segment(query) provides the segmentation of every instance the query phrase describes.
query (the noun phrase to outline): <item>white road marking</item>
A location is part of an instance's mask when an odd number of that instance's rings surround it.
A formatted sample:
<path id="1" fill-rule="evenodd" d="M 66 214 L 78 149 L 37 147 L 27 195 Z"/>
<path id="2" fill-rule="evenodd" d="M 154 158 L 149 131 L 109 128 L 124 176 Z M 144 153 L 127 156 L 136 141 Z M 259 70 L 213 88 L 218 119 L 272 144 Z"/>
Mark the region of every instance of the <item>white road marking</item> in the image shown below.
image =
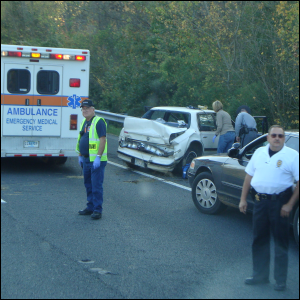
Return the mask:
<path id="1" fill-rule="evenodd" d="M 2 199 L 1 198 L 1 203 L 8 203 Z"/>
<path id="2" fill-rule="evenodd" d="M 169 181 L 166 180 L 161 178 L 144 173 L 136 170 L 132 170 L 131 168 L 127 167 L 124 166 L 110 161 L 108 161 L 108 163 L 121 168 L 126 169 L 130 169 L 134 172 L 141 175 L 157 180 L 174 186 L 181 188 L 188 191 L 191 191 L 191 188 L 185 186 Z"/>

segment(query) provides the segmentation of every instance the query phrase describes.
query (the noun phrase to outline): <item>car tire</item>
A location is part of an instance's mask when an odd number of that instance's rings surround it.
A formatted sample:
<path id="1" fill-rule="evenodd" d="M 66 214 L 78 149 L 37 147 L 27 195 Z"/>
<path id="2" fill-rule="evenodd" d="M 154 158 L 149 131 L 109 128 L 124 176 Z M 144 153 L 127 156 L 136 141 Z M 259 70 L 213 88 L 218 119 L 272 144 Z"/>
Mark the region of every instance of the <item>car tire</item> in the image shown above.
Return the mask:
<path id="1" fill-rule="evenodd" d="M 196 145 L 191 145 L 186 152 L 183 158 L 182 162 L 182 166 L 183 168 L 186 164 L 190 164 L 194 158 L 201 156 L 202 156 L 202 146 L 197 147 Z"/>
<path id="2" fill-rule="evenodd" d="M 293 230 L 295 239 L 298 246 L 299 248 L 299 206 L 295 212 L 293 223 Z"/>
<path id="3" fill-rule="evenodd" d="M 178 175 L 182 175 L 183 171 L 183 167 L 187 164 L 190 164 L 195 157 L 203 156 L 202 155 L 202 147 L 197 148 L 195 145 L 191 145 L 188 149 L 183 157 L 180 161 L 175 167 L 173 171 L 174 174 Z"/>
<path id="4" fill-rule="evenodd" d="M 214 183 L 213 175 L 207 172 L 204 172 L 197 175 L 193 182 L 192 189 L 192 195 L 193 201 L 198 210 L 203 213 L 208 214 L 216 214 L 221 212 L 226 209 L 227 206 L 221 202 L 218 198 L 216 187 Z"/>

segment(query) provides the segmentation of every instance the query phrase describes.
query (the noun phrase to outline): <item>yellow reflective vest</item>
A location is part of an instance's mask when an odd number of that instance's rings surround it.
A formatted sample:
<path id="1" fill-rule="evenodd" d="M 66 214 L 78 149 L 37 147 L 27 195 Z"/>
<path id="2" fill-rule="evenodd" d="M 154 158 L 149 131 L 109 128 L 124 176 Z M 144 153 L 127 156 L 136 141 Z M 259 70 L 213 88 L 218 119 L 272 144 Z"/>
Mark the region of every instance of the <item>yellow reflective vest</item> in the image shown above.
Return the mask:
<path id="1" fill-rule="evenodd" d="M 104 119 L 99 117 L 95 116 L 92 121 L 89 132 L 89 150 L 90 162 L 93 162 L 97 156 L 100 143 L 99 137 L 97 133 L 96 126 L 99 120 L 103 120 L 107 128 L 107 125 Z M 106 142 L 103 154 L 101 156 L 101 161 L 107 161 L 107 139 Z M 81 136 L 79 132 L 76 150 L 79 154 L 79 145 Z M 84 130 L 83 129 L 83 126 L 86 120 L 84 119 L 81 124 L 80 127 L 80 131 Z"/>

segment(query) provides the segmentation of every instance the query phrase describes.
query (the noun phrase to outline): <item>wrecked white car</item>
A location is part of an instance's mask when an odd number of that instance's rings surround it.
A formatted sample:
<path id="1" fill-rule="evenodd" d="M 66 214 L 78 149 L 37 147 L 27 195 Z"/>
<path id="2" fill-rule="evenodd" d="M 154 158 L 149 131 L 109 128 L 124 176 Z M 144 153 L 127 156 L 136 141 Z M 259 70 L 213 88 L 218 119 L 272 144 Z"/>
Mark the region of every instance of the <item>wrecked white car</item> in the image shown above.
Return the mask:
<path id="1" fill-rule="evenodd" d="M 191 162 L 194 158 L 202 155 L 204 151 L 217 151 L 218 137 L 213 144 L 212 139 L 216 132 L 215 112 L 202 107 L 198 109 L 178 107 L 154 107 L 146 112 L 142 118 L 126 117 L 124 121 L 124 126 L 120 134 L 119 138 L 118 157 L 125 161 L 130 166 L 137 166 L 163 172 L 173 171 L 175 167 L 180 168 Z"/>

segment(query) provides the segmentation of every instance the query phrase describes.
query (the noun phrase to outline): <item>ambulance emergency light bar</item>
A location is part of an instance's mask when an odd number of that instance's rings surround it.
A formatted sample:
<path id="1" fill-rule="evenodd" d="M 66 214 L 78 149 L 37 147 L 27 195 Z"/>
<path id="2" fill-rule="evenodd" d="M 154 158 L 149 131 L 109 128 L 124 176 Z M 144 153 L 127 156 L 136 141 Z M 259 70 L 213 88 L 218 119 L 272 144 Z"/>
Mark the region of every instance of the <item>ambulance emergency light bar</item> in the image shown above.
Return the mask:
<path id="1" fill-rule="evenodd" d="M 68 60 L 86 61 L 86 56 L 82 55 L 65 55 L 61 54 L 43 53 L 30 52 L 10 51 L 1 51 L 1 56 L 3 57 L 7 56 L 11 57 L 15 57 L 34 58 L 42 58 L 49 59 Z M 50 49 L 46 49 L 47 53 L 53 51 Z M 23 50 L 23 48 L 18 48 L 18 50 Z M 32 49 L 33 51 L 37 51 L 37 49 Z M 87 54 L 87 52 L 83 52 L 83 54 Z"/>

